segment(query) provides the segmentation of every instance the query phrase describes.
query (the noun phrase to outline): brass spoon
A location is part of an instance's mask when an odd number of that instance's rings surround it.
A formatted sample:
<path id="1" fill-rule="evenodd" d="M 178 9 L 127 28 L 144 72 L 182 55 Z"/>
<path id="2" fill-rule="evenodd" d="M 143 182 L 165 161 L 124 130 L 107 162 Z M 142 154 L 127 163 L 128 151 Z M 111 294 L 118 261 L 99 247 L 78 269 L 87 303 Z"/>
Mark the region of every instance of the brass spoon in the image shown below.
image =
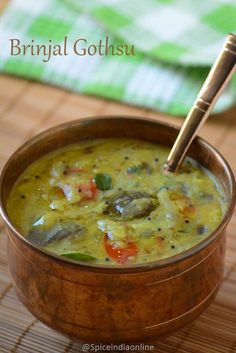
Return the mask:
<path id="1" fill-rule="evenodd" d="M 165 165 L 164 166 L 164 170 L 168 172 L 176 172 L 182 163 L 190 145 L 192 142 L 201 126 L 206 120 L 215 103 L 232 76 L 236 68 L 236 35 L 232 34 L 229 34 L 223 48 L 211 69 L 206 80 L 203 85 L 191 109 L 188 114 L 182 127 L 170 152 Z"/>

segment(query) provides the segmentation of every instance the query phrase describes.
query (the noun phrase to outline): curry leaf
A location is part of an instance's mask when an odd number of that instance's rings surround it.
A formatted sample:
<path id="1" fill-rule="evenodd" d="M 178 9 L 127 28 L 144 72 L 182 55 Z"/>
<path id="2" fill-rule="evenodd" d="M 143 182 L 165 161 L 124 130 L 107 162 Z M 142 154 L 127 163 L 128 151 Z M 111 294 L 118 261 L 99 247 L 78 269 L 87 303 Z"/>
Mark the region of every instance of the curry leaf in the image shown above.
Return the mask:
<path id="1" fill-rule="evenodd" d="M 141 165 L 135 165 L 127 168 L 127 173 L 130 174 L 139 173 L 143 168 L 144 167 L 140 164 Z"/>
<path id="2" fill-rule="evenodd" d="M 99 173 L 100 174 L 96 174 L 94 178 L 94 183 L 95 181 L 96 187 L 100 190 L 110 190 L 112 187 L 112 180 L 110 175 L 109 174 Z"/>
<path id="3" fill-rule="evenodd" d="M 62 254 L 62 256 L 78 261 L 92 261 L 96 260 L 96 258 L 90 255 L 88 255 L 80 253 L 69 253 L 65 254 Z"/>
<path id="4" fill-rule="evenodd" d="M 147 174 L 151 174 L 152 173 L 152 169 L 149 163 L 145 162 L 142 162 L 142 163 L 138 165 L 134 165 L 132 166 L 127 168 L 127 173 L 130 174 L 140 173 L 143 170 L 145 170 Z"/>

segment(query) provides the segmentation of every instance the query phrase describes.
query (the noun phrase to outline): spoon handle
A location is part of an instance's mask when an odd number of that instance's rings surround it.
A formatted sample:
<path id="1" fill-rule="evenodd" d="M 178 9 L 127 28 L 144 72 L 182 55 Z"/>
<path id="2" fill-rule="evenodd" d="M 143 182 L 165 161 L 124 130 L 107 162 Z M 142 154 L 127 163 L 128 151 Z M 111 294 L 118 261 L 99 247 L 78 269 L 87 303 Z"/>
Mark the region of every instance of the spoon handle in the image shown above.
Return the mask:
<path id="1" fill-rule="evenodd" d="M 229 34 L 223 48 L 210 71 L 208 76 L 201 89 L 192 107 L 187 116 L 183 125 L 171 150 L 164 167 L 165 171 L 174 172 L 178 169 L 182 162 L 192 141 L 196 135 L 201 126 L 206 120 L 216 101 L 223 90 L 226 86 L 236 68 L 236 35 L 232 34 Z"/>

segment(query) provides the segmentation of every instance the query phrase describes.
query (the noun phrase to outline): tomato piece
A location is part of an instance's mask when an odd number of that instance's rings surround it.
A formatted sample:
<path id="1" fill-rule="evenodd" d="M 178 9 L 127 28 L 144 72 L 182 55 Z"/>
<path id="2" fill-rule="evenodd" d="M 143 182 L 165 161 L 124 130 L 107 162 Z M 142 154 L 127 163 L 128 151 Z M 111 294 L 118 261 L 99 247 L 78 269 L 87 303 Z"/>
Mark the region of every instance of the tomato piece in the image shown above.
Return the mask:
<path id="1" fill-rule="evenodd" d="M 107 234 L 106 233 L 104 238 L 105 248 L 108 255 L 118 263 L 121 264 L 123 264 L 127 262 L 129 257 L 132 256 L 136 256 L 138 251 L 137 245 L 133 242 L 127 242 L 127 246 L 125 247 L 118 247 L 114 244 L 111 243 L 109 238 Z"/>
<path id="2" fill-rule="evenodd" d="M 97 193 L 97 189 L 96 185 L 92 179 L 91 179 L 89 184 L 82 184 L 78 185 L 78 192 L 82 193 L 81 194 L 81 199 L 84 200 L 90 200 L 94 199 Z"/>
<path id="3" fill-rule="evenodd" d="M 93 178 L 91 178 L 90 183 L 90 189 L 93 195 L 93 197 L 95 197 L 97 193 L 98 189 L 97 189 L 95 181 L 94 182 Z"/>

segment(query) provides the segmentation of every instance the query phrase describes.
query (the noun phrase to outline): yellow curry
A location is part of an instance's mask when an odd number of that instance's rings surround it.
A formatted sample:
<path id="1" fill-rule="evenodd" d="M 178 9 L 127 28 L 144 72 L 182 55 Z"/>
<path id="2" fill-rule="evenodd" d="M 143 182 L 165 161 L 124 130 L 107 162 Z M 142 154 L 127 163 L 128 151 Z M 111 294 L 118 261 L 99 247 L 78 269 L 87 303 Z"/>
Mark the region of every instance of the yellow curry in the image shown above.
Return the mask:
<path id="1" fill-rule="evenodd" d="M 18 230 L 34 244 L 51 252 L 74 260 L 91 262 L 99 264 L 131 264 L 144 263 L 169 257 L 191 248 L 212 233 L 221 221 L 224 213 L 224 197 L 220 185 L 213 175 L 190 158 L 186 159 L 180 171 L 175 175 L 163 173 L 163 165 L 170 150 L 166 147 L 140 140 L 110 138 L 86 141 L 59 149 L 34 162 L 25 170 L 14 185 L 7 205 L 10 218 Z"/>

